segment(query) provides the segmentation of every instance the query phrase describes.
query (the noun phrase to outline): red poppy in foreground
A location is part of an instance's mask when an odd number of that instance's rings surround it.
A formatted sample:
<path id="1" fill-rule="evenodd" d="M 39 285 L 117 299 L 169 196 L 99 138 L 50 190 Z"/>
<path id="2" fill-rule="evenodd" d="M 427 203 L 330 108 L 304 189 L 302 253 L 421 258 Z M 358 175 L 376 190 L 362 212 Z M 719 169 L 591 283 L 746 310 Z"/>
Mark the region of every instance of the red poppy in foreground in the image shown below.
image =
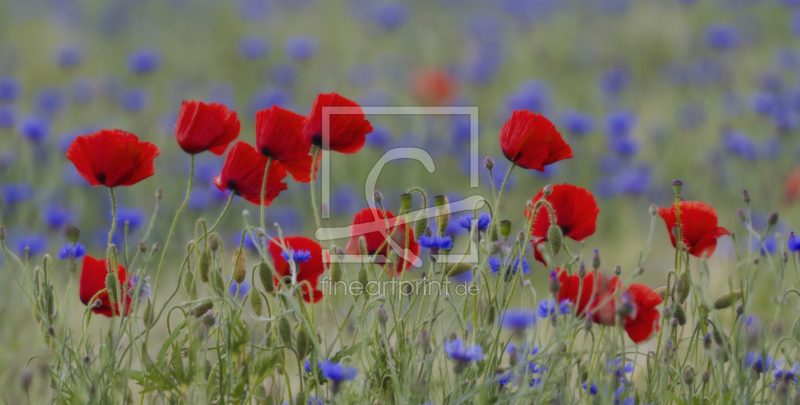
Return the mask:
<path id="1" fill-rule="evenodd" d="M 717 214 L 713 208 L 703 203 L 686 201 L 680 203 L 680 216 L 682 232 L 682 239 L 690 254 L 700 258 L 705 254 L 708 258 L 715 252 L 718 237 L 730 234 L 728 230 L 718 225 Z M 664 221 L 672 243 L 676 247 L 676 238 L 672 230 L 677 224 L 676 205 L 672 204 L 671 208 L 659 208 L 658 212 Z"/>
<path id="2" fill-rule="evenodd" d="M 309 145 L 314 145 L 341 153 L 350 154 L 358 152 L 365 145 L 366 135 L 373 131 L 371 124 L 365 117 L 361 107 L 356 103 L 335 93 L 318 95 L 314 102 L 310 113 L 305 122 L 302 134 L 304 142 Z M 329 119 L 329 138 L 327 148 L 324 144 L 323 115 L 327 112 Z"/>
<path id="3" fill-rule="evenodd" d="M 207 150 L 218 156 L 224 154 L 230 144 L 238 137 L 240 130 L 240 122 L 237 117 L 237 113 L 229 110 L 226 106 L 216 103 L 205 103 L 197 101 L 183 101 L 175 129 L 175 135 L 179 145 L 186 152 L 190 154 L 196 154 Z"/>
<path id="4" fill-rule="evenodd" d="M 257 152 L 251 145 L 240 141 L 235 144 L 228 153 L 220 175 L 214 178 L 214 184 L 227 195 L 226 189 L 248 201 L 257 205 L 261 205 L 261 197 L 264 173 L 268 159 Z M 264 199 L 264 206 L 269 206 L 272 202 L 282 191 L 287 189 L 287 184 L 281 181 L 286 177 L 286 169 L 277 161 L 270 164 Z"/>
<path id="5" fill-rule="evenodd" d="M 578 317 L 590 316 L 595 323 L 608 326 L 614 326 L 617 322 L 616 318 L 617 314 L 616 309 L 619 305 L 629 306 L 629 313 L 624 320 L 624 328 L 633 342 L 638 344 L 647 340 L 660 330 L 659 323 L 660 313 L 656 307 L 662 302 L 662 298 L 653 290 L 646 285 L 633 283 L 623 292 L 617 295 L 617 290 L 623 287 L 617 276 L 609 278 L 600 273 L 590 272 L 581 280 L 577 274 L 567 275 L 566 271 L 559 270 L 558 279 L 561 286 L 557 296 L 559 303 L 567 299 L 575 305 L 575 312 Z"/>
<path id="6" fill-rule="evenodd" d="M 102 130 L 89 135 L 78 136 L 69 146 L 66 156 L 75 166 L 79 174 L 92 186 L 104 185 L 111 188 L 119 186 L 129 186 L 149 177 L 154 174 L 154 160 L 160 153 L 159 147 L 149 142 L 140 142 L 136 135 L 120 130 Z"/>
<path id="7" fill-rule="evenodd" d="M 115 315 L 120 316 L 119 303 L 112 304 L 109 298 L 108 292 L 104 292 L 95 297 L 97 293 L 106 288 L 106 278 L 108 274 L 108 267 L 106 259 L 98 260 L 86 254 L 82 260 L 82 269 L 80 280 L 79 295 L 82 303 L 88 306 L 93 304 L 92 299 L 98 300 L 102 303 L 97 307 L 92 307 L 92 311 L 97 314 L 101 314 L 110 317 Z M 117 269 L 117 273 L 120 284 L 123 288 L 126 284 L 127 278 L 126 270 L 122 265 L 118 264 Z M 130 300 L 124 291 L 121 295 L 125 310 L 122 315 L 127 315 L 130 311 Z"/>
<path id="8" fill-rule="evenodd" d="M 286 277 L 291 278 L 292 273 L 289 261 L 293 259 L 297 270 L 296 283 L 307 281 L 312 287 L 302 284 L 303 298 L 306 302 L 317 302 L 323 298 L 323 292 L 317 289 L 319 275 L 324 274 L 323 253 L 326 263 L 330 262 L 328 252 L 323 250 L 320 245 L 311 239 L 299 236 L 293 237 L 284 237 L 283 242 L 287 249 L 283 250 L 278 240 L 271 240 L 268 247 L 277 276 L 274 279 L 275 286 L 279 287 L 282 281 L 291 283 L 291 279 L 284 281 Z"/>
<path id="9" fill-rule="evenodd" d="M 384 236 L 384 231 L 401 250 L 397 254 L 398 258 L 386 268 L 388 274 L 395 276 L 400 274 L 405 270 L 411 269 L 415 263 L 419 260 L 420 248 L 419 244 L 416 240 L 412 227 L 407 227 L 404 220 L 387 211 L 385 217 L 379 208 L 366 208 L 356 214 L 350 227 L 350 238 L 345 249 L 346 253 L 356 256 L 360 255 L 359 238 L 364 235 L 368 254 L 373 255 L 377 253 L 386 258 L 391 248 L 390 243 Z M 378 258 L 377 262 L 385 266 L 387 260 Z M 388 222 L 388 231 L 386 226 Z"/>
<path id="10" fill-rule="evenodd" d="M 546 248 L 546 244 L 550 241 L 545 237 L 534 239 L 530 240 L 534 253 L 534 259 L 542 264 L 547 268 L 547 264 L 542 253 L 538 250 L 543 247 Z"/>
<path id="11" fill-rule="evenodd" d="M 438 69 L 427 69 L 415 72 L 411 84 L 411 91 L 414 98 L 423 104 L 432 105 L 445 105 L 454 99 L 458 91 L 458 85 L 453 75 L 444 70 Z"/>
<path id="12" fill-rule="evenodd" d="M 551 204 L 555 212 L 556 224 L 561 230 L 563 235 L 577 241 L 581 241 L 595 232 L 597 218 L 599 211 L 596 200 L 588 190 L 572 185 L 565 184 L 553 186 L 552 194 L 545 199 Z M 547 237 L 551 222 L 550 213 L 545 205 L 541 205 L 536 213 L 531 232 L 534 237 L 542 238 Z M 531 200 L 534 204 L 543 198 L 543 191 L 541 191 Z M 526 219 L 530 219 L 531 212 L 526 207 L 525 214 Z"/>
<path id="13" fill-rule="evenodd" d="M 256 113 L 256 146 L 258 151 L 266 157 L 270 157 L 284 165 L 295 181 L 307 183 L 311 181 L 311 166 L 313 157 L 309 153 L 311 144 L 306 144 L 300 135 L 306 117 L 276 106 L 272 107 Z M 317 159 L 317 167 L 319 164 L 319 159 Z"/>
<path id="14" fill-rule="evenodd" d="M 540 114 L 535 114 L 527 110 L 514 111 L 510 119 L 505 123 L 500 132 L 500 144 L 505 157 L 517 165 L 527 169 L 531 169 L 544 172 L 546 166 L 564 159 L 569 159 L 573 157 L 571 147 L 565 142 L 553 123 Z"/>

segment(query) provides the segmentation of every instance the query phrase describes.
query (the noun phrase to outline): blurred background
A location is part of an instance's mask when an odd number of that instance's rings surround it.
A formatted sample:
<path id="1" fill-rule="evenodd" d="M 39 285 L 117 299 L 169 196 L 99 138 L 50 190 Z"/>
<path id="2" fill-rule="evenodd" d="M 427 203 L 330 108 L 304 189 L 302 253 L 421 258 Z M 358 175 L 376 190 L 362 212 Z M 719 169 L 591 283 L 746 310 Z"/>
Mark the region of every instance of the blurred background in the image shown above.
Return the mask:
<path id="1" fill-rule="evenodd" d="M 551 118 L 573 149 L 575 158 L 549 166 L 545 173 L 516 169 L 511 176 L 500 217 L 514 222 L 513 234 L 522 229 L 524 204 L 546 184 L 571 183 L 591 190 L 601 209 L 595 235 L 585 241 L 585 255 L 598 248 L 606 272 L 619 263 L 625 272 L 633 269 L 650 231 L 649 205 L 670 206 L 673 198 L 671 180 L 683 179 L 683 197 L 715 206 L 722 226 L 740 235 L 739 250 L 752 248 L 737 215 L 743 188 L 753 194 L 754 228 L 764 230 L 768 212 L 781 212 L 778 229 L 764 241 L 764 256 L 777 253 L 800 215 L 795 203 L 800 197 L 800 0 L 527 0 L 465 1 L 277 0 L 1 0 L 0 5 L 0 225 L 6 227 L 8 248 L 21 255 L 27 246 L 33 261 L 55 253 L 66 240 L 62 231 L 67 222 L 77 226 L 90 255 L 102 257 L 111 218 L 107 189 L 88 186 L 64 155 L 75 136 L 117 127 L 158 145 L 163 153 L 156 160 L 156 175 L 135 186 L 117 190 L 120 222 L 129 221 L 128 249 L 135 250 L 153 211 L 156 188 L 164 189 L 165 201 L 148 244 L 164 242 L 172 216 L 184 197 L 190 161 L 174 140 L 174 127 L 182 99 L 222 103 L 237 111 L 243 127 L 239 140 L 254 144 L 254 113 L 275 104 L 306 115 L 317 93 L 336 92 L 365 106 L 453 105 L 479 107 L 480 187 L 469 188 L 469 120 L 467 116 L 370 116 L 375 129 L 358 155 L 332 155 L 330 226 L 349 226 L 353 213 L 365 207 L 364 181 L 373 164 L 391 147 L 421 146 L 434 157 L 436 171 L 430 174 L 416 161 L 391 162 L 383 171 L 377 185 L 389 210 L 399 210 L 399 195 L 414 185 L 455 200 L 479 193 L 491 199 L 489 176 L 481 164 L 486 156 L 495 158 L 495 182 L 500 183 L 508 167 L 497 140 L 499 129 L 514 109 L 528 109 Z M 0 386 L 13 382 L 29 357 L 46 352 L 27 303 L 2 262 L 0 268 Z M 175 235 L 170 262 L 177 262 L 198 218 L 214 221 L 227 200 L 212 184 L 225 159 L 206 153 L 198 156 L 193 194 Z M 285 235 L 313 235 L 313 220 L 308 185 L 287 180 L 289 187 L 266 211 L 267 223 L 279 222 Z M 663 222 L 658 218 L 644 280 L 652 286 L 663 285 L 674 255 Z M 245 208 L 257 222 L 257 207 L 237 198 L 221 229 L 225 245 L 239 244 Z M 724 237 L 709 265 L 722 289 L 736 258 L 732 238 Z M 532 281 L 544 295 L 548 272 L 529 255 Z M 463 247 L 466 232 L 454 219 L 448 230 Z M 122 227 L 117 227 L 116 245 L 126 245 Z M 772 289 L 764 289 L 765 313 Z"/>

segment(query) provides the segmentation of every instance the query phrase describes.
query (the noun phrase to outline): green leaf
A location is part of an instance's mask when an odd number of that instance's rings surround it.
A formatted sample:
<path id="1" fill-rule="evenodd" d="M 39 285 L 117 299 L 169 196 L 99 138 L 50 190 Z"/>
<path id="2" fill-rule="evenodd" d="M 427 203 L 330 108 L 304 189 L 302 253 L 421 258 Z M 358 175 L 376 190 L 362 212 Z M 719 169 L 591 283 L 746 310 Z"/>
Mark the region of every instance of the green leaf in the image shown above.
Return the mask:
<path id="1" fill-rule="evenodd" d="M 178 337 L 183 327 L 187 324 L 187 320 L 184 320 L 170 335 L 164 343 L 159 351 L 157 355 L 157 359 L 156 364 L 163 364 L 166 357 L 167 351 L 172 344 Z"/>

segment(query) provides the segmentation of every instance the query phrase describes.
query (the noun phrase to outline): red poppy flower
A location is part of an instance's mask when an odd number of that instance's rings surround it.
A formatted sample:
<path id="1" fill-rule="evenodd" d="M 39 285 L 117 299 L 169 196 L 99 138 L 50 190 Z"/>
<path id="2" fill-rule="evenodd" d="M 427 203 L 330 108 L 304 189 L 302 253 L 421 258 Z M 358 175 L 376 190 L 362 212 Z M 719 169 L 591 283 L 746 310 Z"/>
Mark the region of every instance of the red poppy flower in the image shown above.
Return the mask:
<path id="1" fill-rule="evenodd" d="M 261 205 L 261 197 L 264 173 L 268 159 L 259 153 L 250 145 L 241 141 L 235 144 L 228 153 L 220 175 L 214 178 L 214 184 L 227 195 L 226 189 L 254 204 Z M 287 189 L 287 184 L 281 181 L 286 177 L 286 169 L 278 162 L 271 162 L 269 170 L 264 201 L 264 206 L 269 206 L 274 199 L 278 196 L 280 192 Z"/>
<path id="2" fill-rule="evenodd" d="M 308 183 L 311 179 L 311 171 L 312 157 L 309 153 L 311 145 L 304 142 L 300 135 L 304 123 L 305 117 L 288 110 L 283 109 L 277 106 L 256 113 L 256 142 L 257 150 L 266 157 L 270 157 L 284 165 L 295 181 Z"/>
<path id="3" fill-rule="evenodd" d="M 304 281 L 308 282 L 312 288 L 302 284 L 303 299 L 308 302 L 316 302 L 322 299 L 324 293 L 317 289 L 318 277 L 324 273 L 323 256 L 326 263 L 330 261 L 328 252 L 323 250 L 320 245 L 311 239 L 299 236 L 284 237 L 283 242 L 288 251 L 283 250 L 278 240 L 271 240 L 268 247 L 269 252 L 273 260 L 273 264 L 277 275 L 274 279 L 275 286 L 279 287 L 284 278 L 292 276 L 291 266 L 287 259 L 294 260 L 297 271 L 296 280 L 298 284 Z"/>
<path id="4" fill-rule="evenodd" d="M 368 254 L 373 255 L 377 253 L 386 258 L 391 247 L 389 242 L 383 243 L 386 239 L 384 234 L 388 235 L 393 243 L 402 250 L 397 252 L 398 260 L 390 264 L 386 270 L 390 275 L 395 276 L 400 274 L 405 270 L 411 269 L 419 259 L 420 247 L 414 235 L 413 228 L 407 227 L 404 220 L 387 211 L 385 217 L 379 208 L 366 208 L 356 214 L 350 228 L 351 236 L 345 249 L 346 253 L 356 256 L 360 256 L 359 241 L 360 237 L 365 236 Z M 386 261 L 378 258 L 378 262 L 385 267 Z M 388 232 L 386 225 L 388 221 Z"/>
<path id="5" fill-rule="evenodd" d="M 555 210 L 556 224 L 561 230 L 563 235 L 577 241 L 581 241 L 595 232 L 597 218 L 599 211 L 596 200 L 588 190 L 572 185 L 564 184 L 553 186 L 552 194 L 545 198 Z M 536 213 L 531 232 L 533 236 L 541 238 L 548 236 L 548 231 L 551 224 L 550 213 L 546 206 L 541 205 Z M 543 191 L 541 191 L 531 200 L 534 204 L 543 198 Z M 530 220 L 530 210 L 526 208 L 525 217 Z"/>
<path id="6" fill-rule="evenodd" d="M 539 250 L 540 246 L 544 246 L 549 241 L 545 236 L 541 238 L 533 239 L 530 240 L 534 253 L 534 259 L 542 264 L 547 268 L 547 264 L 542 254 Z"/>
<path id="7" fill-rule="evenodd" d="M 175 129 L 175 136 L 181 148 L 189 154 L 196 154 L 207 150 L 218 156 L 224 154 L 230 144 L 238 137 L 240 130 L 240 122 L 237 117 L 237 113 L 229 110 L 226 106 L 216 103 L 208 104 L 196 101 L 183 101 Z"/>
<path id="8" fill-rule="evenodd" d="M 730 234 L 728 230 L 717 225 L 717 215 L 713 208 L 701 202 L 680 202 L 680 214 L 683 242 L 687 247 L 689 253 L 697 257 L 701 257 L 705 254 L 708 258 L 715 252 L 718 237 Z M 673 245 L 676 246 L 676 239 L 671 230 L 677 225 L 676 207 L 674 203 L 670 208 L 659 208 L 659 214 L 665 222 L 666 227 Z"/>
<path id="9" fill-rule="evenodd" d="M 787 176 L 784 182 L 784 194 L 786 199 L 789 203 L 793 203 L 797 201 L 800 197 L 800 167 L 795 167 Z"/>
<path id="10" fill-rule="evenodd" d="M 566 271 L 558 270 L 561 287 L 558 293 L 558 302 L 568 300 L 574 304 L 577 316 L 582 317 L 589 315 L 595 323 L 613 327 L 616 323 L 616 300 L 620 299 L 624 303 L 627 299 L 633 306 L 631 313 L 625 318 L 623 326 L 631 339 L 637 344 L 647 340 L 660 329 L 659 323 L 660 313 L 656 307 L 664 300 L 653 290 L 645 285 L 633 283 L 617 297 L 615 294 L 622 284 L 616 276 L 609 279 L 601 273 L 595 272 L 590 272 L 581 280 L 577 274 L 567 275 Z"/>
<path id="11" fill-rule="evenodd" d="M 140 142 L 136 135 L 120 130 L 102 130 L 89 135 L 78 136 L 69 146 L 66 156 L 75 166 L 79 174 L 93 186 L 104 185 L 111 188 L 119 186 L 129 186 L 149 177 L 154 174 L 154 160 L 160 153 L 159 147 L 149 142 Z"/>
<path id="12" fill-rule="evenodd" d="M 426 69 L 415 72 L 411 84 L 411 89 L 413 97 L 418 101 L 427 105 L 445 105 L 452 101 L 458 92 L 458 85 L 454 77 L 449 72 L 439 69 Z"/>
<path id="13" fill-rule="evenodd" d="M 328 149 L 342 153 L 349 154 L 358 152 L 363 146 L 367 135 L 373 131 L 371 124 L 365 117 L 361 107 L 356 103 L 335 93 L 318 95 L 313 104 L 310 114 L 306 119 L 302 134 L 304 142 L 309 145 L 316 145 L 323 148 L 323 113 L 323 108 L 328 107 L 324 110 L 329 114 L 329 130 Z"/>
<path id="14" fill-rule="evenodd" d="M 106 259 L 98 260 L 86 254 L 82 260 L 82 270 L 80 278 L 79 295 L 81 300 L 85 305 L 89 305 L 93 304 L 92 300 L 98 292 L 106 288 L 106 278 L 108 274 L 108 267 Z M 107 292 L 103 292 L 96 297 L 95 300 L 100 300 L 101 304 L 99 307 L 93 307 L 92 311 L 97 314 L 101 314 L 109 317 L 120 314 L 118 302 L 112 305 Z M 127 281 L 127 275 L 126 270 L 122 265 L 118 264 L 117 273 L 120 283 L 123 289 Z M 130 300 L 125 292 L 120 294 L 125 308 L 123 315 L 127 315 L 130 311 Z"/>
<path id="15" fill-rule="evenodd" d="M 500 132 L 500 140 L 501 148 L 506 158 L 523 168 L 536 170 L 544 172 L 545 166 L 566 159 L 572 158 L 572 151 L 569 145 L 565 142 L 553 123 L 540 114 L 535 114 L 527 110 L 514 111 L 510 119 L 505 123 Z"/>

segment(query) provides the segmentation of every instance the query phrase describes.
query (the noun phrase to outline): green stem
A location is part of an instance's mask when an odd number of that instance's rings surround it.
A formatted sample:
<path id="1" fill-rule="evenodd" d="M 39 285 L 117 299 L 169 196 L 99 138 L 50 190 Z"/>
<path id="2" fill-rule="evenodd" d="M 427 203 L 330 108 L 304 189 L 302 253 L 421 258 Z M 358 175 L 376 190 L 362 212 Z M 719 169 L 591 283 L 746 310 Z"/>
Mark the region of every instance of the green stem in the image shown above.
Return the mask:
<path id="1" fill-rule="evenodd" d="M 108 238 L 108 245 L 112 245 L 112 238 L 115 231 L 117 219 L 116 204 L 116 200 L 113 188 L 109 188 L 111 198 L 112 218 L 112 222 L 111 227 Z"/>
<path id="2" fill-rule="evenodd" d="M 264 206 L 265 200 L 266 188 L 269 170 L 272 159 L 270 156 L 267 161 L 263 178 L 261 196 L 260 212 L 261 218 L 261 230 L 265 230 Z M 312 188 L 313 190 L 313 183 Z"/>
<path id="3" fill-rule="evenodd" d="M 512 162 L 505 176 L 498 194 L 496 204 L 495 203 L 494 215 L 491 226 L 494 228 L 498 226 L 497 220 L 499 216 L 500 205 L 501 205 L 503 194 L 508 180 L 513 169 L 516 165 Z"/>
<path id="4" fill-rule="evenodd" d="M 317 150 L 313 152 L 311 171 L 310 193 L 312 206 L 317 228 L 318 230 L 321 229 L 321 223 L 316 204 L 315 193 L 315 180 L 316 174 L 314 169 L 317 163 L 317 158 L 319 154 L 321 149 L 317 149 Z"/>
<path id="5" fill-rule="evenodd" d="M 225 215 L 228 211 L 231 205 L 233 198 L 235 194 L 233 193 L 232 192 L 225 207 L 218 218 L 214 224 L 206 233 L 209 234 L 213 233 L 218 226 Z"/>

